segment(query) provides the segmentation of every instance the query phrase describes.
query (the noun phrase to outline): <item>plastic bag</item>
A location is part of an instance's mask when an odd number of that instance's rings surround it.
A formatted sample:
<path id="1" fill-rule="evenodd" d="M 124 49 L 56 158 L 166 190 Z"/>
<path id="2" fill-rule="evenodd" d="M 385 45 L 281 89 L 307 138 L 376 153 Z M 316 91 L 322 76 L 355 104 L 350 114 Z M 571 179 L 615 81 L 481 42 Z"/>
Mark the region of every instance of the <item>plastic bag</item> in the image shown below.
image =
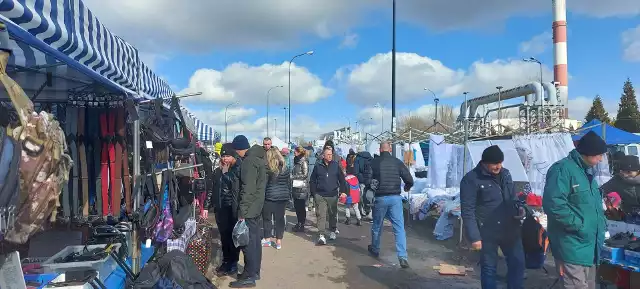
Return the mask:
<path id="1" fill-rule="evenodd" d="M 249 229 L 244 220 L 240 220 L 242 221 L 238 221 L 234 227 L 232 236 L 235 247 L 238 248 L 243 246 L 247 246 L 249 243 Z"/>

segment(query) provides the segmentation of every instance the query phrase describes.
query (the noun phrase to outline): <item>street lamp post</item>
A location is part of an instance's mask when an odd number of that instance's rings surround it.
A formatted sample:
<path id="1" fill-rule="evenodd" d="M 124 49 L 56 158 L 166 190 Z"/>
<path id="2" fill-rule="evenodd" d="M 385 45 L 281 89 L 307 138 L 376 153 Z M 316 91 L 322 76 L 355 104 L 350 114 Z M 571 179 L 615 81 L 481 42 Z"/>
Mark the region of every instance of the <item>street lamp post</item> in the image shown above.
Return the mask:
<path id="1" fill-rule="evenodd" d="M 228 142 L 227 133 L 227 112 L 229 108 L 230 107 L 234 105 L 238 104 L 238 102 L 233 102 L 235 103 L 228 104 L 225 108 L 224 119 L 225 117 L 225 142 Z"/>
<path id="2" fill-rule="evenodd" d="M 274 120 L 274 137 L 277 137 L 277 120 L 276 118 L 272 119 Z"/>
<path id="3" fill-rule="evenodd" d="M 543 73 L 542 75 L 543 70 L 542 66 L 542 62 L 537 59 L 533 57 L 529 57 L 531 58 L 523 59 L 523 61 L 528 62 L 536 63 L 539 65 L 540 73 L 540 83 L 542 86 L 543 82 Z M 540 100 L 540 104 L 541 110 L 540 108 L 541 114 L 540 112 L 541 119 L 541 123 L 539 124 L 543 125 L 544 123 L 544 96 L 542 96 Z"/>
<path id="4" fill-rule="evenodd" d="M 377 103 L 373 106 L 376 108 L 378 108 L 380 109 L 381 119 L 381 134 L 385 133 L 384 132 L 384 110 L 383 106 L 379 103 Z"/>
<path id="5" fill-rule="evenodd" d="M 266 108 L 266 112 L 267 128 L 266 127 L 267 133 L 267 137 L 269 133 L 269 98 L 271 90 L 272 90 L 275 88 L 282 88 L 283 86 L 284 85 L 279 85 L 277 86 L 271 87 L 268 91 L 266 96 L 267 100 Z"/>
<path id="6" fill-rule="evenodd" d="M 425 91 L 428 91 L 433 95 L 435 104 L 435 112 L 434 125 L 436 125 L 437 124 L 438 108 L 439 99 L 433 91 L 428 88 L 424 88 Z"/>
<path id="7" fill-rule="evenodd" d="M 296 58 L 302 56 L 307 55 L 311 56 L 315 52 L 312 50 L 307 52 L 299 54 L 291 58 L 290 63 L 289 61 L 288 76 L 288 105 L 289 111 L 288 118 L 289 124 L 291 120 L 291 65 Z M 288 142 L 291 143 L 291 137 L 289 133 L 288 138 Z M 286 127 L 286 118 L 285 120 L 285 129 Z"/>
<path id="8" fill-rule="evenodd" d="M 283 107 L 284 113 L 284 119 L 283 117 L 284 123 L 284 134 L 286 138 L 287 134 L 287 107 Z M 289 126 L 289 132 L 291 128 L 290 127 L 290 123 Z"/>
<path id="9" fill-rule="evenodd" d="M 501 122 L 501 114 L 502 116 L 501 107 L 501 91 L 503 87 L 504 86 L 497 86 L 496 89 L 498 89 L 498 124 L 500 128 Z"/>

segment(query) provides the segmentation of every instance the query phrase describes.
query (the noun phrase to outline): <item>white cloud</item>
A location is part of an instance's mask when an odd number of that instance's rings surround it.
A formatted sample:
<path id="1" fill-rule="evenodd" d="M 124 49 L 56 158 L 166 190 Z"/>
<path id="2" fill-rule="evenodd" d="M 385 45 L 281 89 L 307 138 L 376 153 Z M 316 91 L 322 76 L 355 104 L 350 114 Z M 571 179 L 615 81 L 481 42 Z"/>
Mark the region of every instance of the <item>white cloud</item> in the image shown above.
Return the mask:
<path id="1" fill-rule="evenodd" d="M 624 59 L 629 61 L 640 62 L 640 25 L 634 28 L 627 30 L 622 33 L 622 42 L 624 51 L 623 52 Z"/>
<path id="2" fill-rule="evenodd" d="M 546 51 L 547 48 L 551 46 L 552 42 L 552 32 L 546 31 L 542 33 L 533 37 L 529 40 L 521 43 L 519 47 L 520 53 L 530 55 L 532 56 L 541 54 Z"/>
<path id="3" fill-rule="evenodd" d="M 389 0 L 327 0 L 323 1 L 307 0 L 233 1 L 194 0 L 186 2 L 166 0 L 99 0 L 84 1 L 107 27 L 140 49 L 157 53 L 182 49 L 192 51 L 209 51 L 214 48 L 243 48 L 253 50 L 267 48 L 292 47 L 306 35 L 324 39 L 342 35 L 360 25 L 370 24 L 371 20 L 366 18 L 371 10 L 391 16 Z M 399 20 L 415 23 L 437 31 L 457 29 L 493 28 L 504 23 L 509 17 L 548 14 L 552 12 L 551 1 L 509 0 L 490 0 L 480 1 L 458 0 L 443 1 L 439 0 L 404 0 L 397 3 Z M 632 16 L 640 14 L 640 1 L 634 0 L 603 1 L 599 0 L 569 1 L 569 10 L 593 17 Z"/>
<path id="4" fill-rule="evenodd" d="M 179 93 L 202 92 L 202 95 L 188 98 L 184 102 L 206 102 L 210 101 L 225 104 L 237 101 L 244 105 L 256 104 L 266 105 L 266 95 L 270 88 L 280 85 L 284 87 L 272 89 L 269 99 L 271 105 L 283 104 L 288 103 L 288 61 L 279 65 L 265 64 L 258 66 L 253 66 L 243 63 L 233 63 L 221 71 L 210 69 L 199 69 L 190 78 L 188 87 Z M 321 79 L 303 67 L 297 66 L 294 62 L 291 66 L 291 98 L 293 103 L 312 103 L 331 95 L 333 91 L 323 85 Z"/>
<path id="5" fill-rule="evenodd" d="M 500 85 L 506 88 L 510 88 L 533 81 L 539 81 L 539 65 L 516 60 L 496 60 L 492 62 L 475 61 L 467 71 L 449 68 L 440 61 L 413 53 L 396 53 L 396 93 L 397 101 L 406 103 L 418 101 L 425 102 L 425 96 L 431 97 L 430 93 L 424 91 L 425 87 L 437 93 L 437 97 L 449 97 L 462 95 L 465 91 L 470 92 L 471 97 L 494 92 L 496 86 Z M 351 101 L 362 104 L 366 104 L 389 101 L 391 94 L 391 53 L 373 55 L 368 61 L 361 64 L 343 67 L 337 71 L 335 78 L 345 84 L 348 92 L 347 96 Z M 543 73 L 545 81 L 549 79 L 552 73 L 547 67 L 543 65 Z"/>
<path id="6" fill-rule="evenodd" d="M 230 107 L 227 112 L 228 123 L 226 128 L 228 141 L 231 141 L 235 135 L 243 134 L 251 140 L 259 140 L 267 134 L 267 118 L 263 114 L 262 116 L 256 115 L 256 109 L 240 106 L 235 107 Z M 291 133 L 292 139 L 303 136 L 306 140 L 310 140 L 314 139 L 320 135 L 346 125 L 345 123 L 331 122 L 322 124 L 318 122 L 313 118 L 308 115 L 292 115 L 292 126 Z M 221 133 L 222 139 L 224 142 L 225 135 L 224 108 L 220 110 L 207 110 L 199 109 L 195 106 L 187 104 L 187 108 L 199 119 Z M 284 116 L 281 109 L 273 114 L 269 116 L 269 136 L 276 136 L 285 141 L 287 140 L 284 129 Z"/>
<path id="7" fill-rule="evenodd" d="M 342 48 L 347 48 L 352 49 L 356 47 L 359 41 L 359 35 L 354 33 L 349 33 L 345 35 L 339 47 Z"/>
<path id="8" fill-rule="evenodd" d="M 165 50 L 184 49 L 192 51 L 207 51 L 214 47 L 218 48 L 241 47 L 252 49 L 260 49 L 266 47 L 290 47 L 303 36 L 308 35 L 324 38 L 340 35 L 360 20 L 359 16 L 368 9 L 370 0 L 327 0 L 323 1 L 307 0 L 234 1 L 193 0 L 186 2 L 167 0 L 113 0 L 109 1 L 84 0 L 88 7 L 111 29 L 128 41 L 142 49 L 155 49 L 159 51 Z"/>
<path id="9" fill-rule="evenodd" d="M 569 103 L 568 107 L 569 111 L 569 119 L 583 120 L 591 107 L 593 102 L 593 97 L 588 97 L 581 96 L 571 99 L 569 99 Z M 610 118 L 615 118 L 617 113 L 618 105 L 618 101 L 608 101 L 608 99 L 603 98 L 604 110 L 608 112 Z"/>

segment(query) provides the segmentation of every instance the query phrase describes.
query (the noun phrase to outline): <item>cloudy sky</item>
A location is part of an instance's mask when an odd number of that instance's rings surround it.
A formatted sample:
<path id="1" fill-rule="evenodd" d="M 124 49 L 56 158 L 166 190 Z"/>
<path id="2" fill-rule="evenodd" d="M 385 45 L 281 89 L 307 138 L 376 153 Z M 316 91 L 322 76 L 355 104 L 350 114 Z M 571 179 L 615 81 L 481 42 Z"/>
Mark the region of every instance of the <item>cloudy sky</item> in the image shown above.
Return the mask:
<path id="1" fill-rule="evenodd" d="M 201 96 L 183 102 L 186 107 L 203 121 L 224 132 L 224 110 L 227 105 L 236 102 L 228 111 L 230 137 L 241 132 L 256 137 L 266 135 L 267 93 L 271 87 L 269 118 L 271 136 L 276 125 L 278 136 L 283 136 L 284 108 L 288 101 L 289 60 L 295 55 L 313 50 L 313 55 L 298 57 L 291 66 L 292 134 L 313 138 L 319 134 L 350 123 L 379 132 L 382 118 L 390 127 L 391 87 L 391 0 L 273 0 L 267 1 L 193 0 L 185 2 L 165 0 L 84 0 L 86 4 L 107 27 L 139 49 L 144 60 L 178 92 L 203 92 Z M 458 107 L 462 101 L 461 93 L 468 90 L 472 97 L 494 92 L 497 84 L 507 88 L 539 79 L 538 65 L 522 62 L 521 58 L 534 56 L 544 63 L 543 76 L 547 81 L 552 79 L 551 1 L 505 0 L 470 1 L 464 0 L 399 0 L 397 4 L 397 100 L 398 116 L 424 113 L 433 109 L 433 96 L 423 90 L 428 87 L 441 98 L 441 103 Z M 582 120 L 595 94 L 603 96 L 606 109 L 614 116 L 624 80 L 628 77 L 640 84 L 640 0 L 583 0 L 569 2 L 568 37 L 570 117 Z M 379 102 L 385 110 L 372 107 Z"/>

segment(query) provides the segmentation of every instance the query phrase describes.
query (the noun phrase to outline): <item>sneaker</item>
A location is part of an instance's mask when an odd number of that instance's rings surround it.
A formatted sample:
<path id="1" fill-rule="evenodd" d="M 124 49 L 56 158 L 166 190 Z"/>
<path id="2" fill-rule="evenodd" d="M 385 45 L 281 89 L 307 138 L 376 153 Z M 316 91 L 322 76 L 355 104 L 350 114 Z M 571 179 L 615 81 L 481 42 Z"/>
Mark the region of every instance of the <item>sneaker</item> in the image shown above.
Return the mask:
<path id="1" fill-rule="evenodd" d="M 350 219 L 351 218 L 346 218 L 345 223 L 345 225 L 350 225 L 351 224 Z"/>
<path id="2" fill-rule="evenodd" d="M 261 241 L 262 247 L 270 247 L 272 246 L 272 242 L 264 239 Z"/>
<path id="3" fill-rule="evenodd" d="M 308 212 L 309 210 L 309 208 L 307 207 L 305 207 L 305 212 Z"/>
<path id="4" fill-rule="evenodd" d="M 358 226 L 362 226 L 362 224 L 361 219 L 357 219 L 356 225 Z"/>
<path id="5" fill-rule="evenodd" d="M 406 269 L 410 267 L 407 259 L 399 259 L 399 263 L 401 267 L 401 268 Z"/>
<path id="6" fill-rule="evenodd" d="M 334 231 L 335 234 L 339 234 L 341 232 L 336 228 Z"/>
<path id="7" fill-rule="evenodd" d="M 379 252 L 375 251 L 372 246 L 373 245 L 368 245 L 368 251 L 370 255 L 376 258 L 380 257 L 379 256 Z"/>
<path id="8" fill-rule="evenodd" d="M 317 242 L 318 245 L 326 245 L 326 240 L 324 235 L 320 235 Z"/>
<path id="9" fill-rule="evenodd" d="M 282 245 L 281 244 L 277 244 L 276 242 L 275 248 L 278 250 L 282 249 Z"/>
<path id="10" fill-rule="evenodd" d="M 337 237 L 335 232 L 331 232 L 329 235 L 329 240 L 336 240 Z"/>
<path id="11" fill-rule="evenodd" d="M 292 231 L 297 232 L 303 232 L 304 230 L 304 226 L 301 224 L 299 223 L 295 225 L 292 229 Z"/>

